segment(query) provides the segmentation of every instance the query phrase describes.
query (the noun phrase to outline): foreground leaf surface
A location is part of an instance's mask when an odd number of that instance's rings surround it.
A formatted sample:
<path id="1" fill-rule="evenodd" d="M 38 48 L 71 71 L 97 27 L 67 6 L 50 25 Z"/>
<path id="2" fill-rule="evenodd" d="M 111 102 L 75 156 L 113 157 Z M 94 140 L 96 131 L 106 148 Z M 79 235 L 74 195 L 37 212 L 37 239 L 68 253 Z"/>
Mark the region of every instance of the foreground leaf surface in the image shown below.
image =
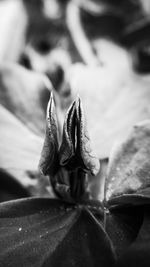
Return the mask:
<path id="1" fill-rule="evenodd" d="M 125 267 L 129 266 L 134 267 L 148 267 L 150 262 L 150 255 L 149 251 L 150 245 L 150 208 L 149 206 L 145 206 L 144 208 L 143 206 L 143 222 L 139 232 L 135 240 L 132 244 L 125 252 L 121 257 L 118 262 L 117 267 Z"/>
<path id="2" fill-rule="evenodd" d="M 7 202 L 0 205 L 0 266 L 8 266 L 60 266 L 113 266 L 114 260 L 114 256 L 111 244 L 109 239 L 102 227 L 102 222 L 103 220 L 100 206 L 98 211 L 99 216 L 95 215 L 87 206 L 83 205 L 76 206 L 55 200 L 32 198 L 11 202 Z"/>
<path id="3" fill-rule="evenodd" d="M 115 252 L 117 256 L 117 258 L 125 252 L 132 243 L 133 243 L 137 236 L 143 222 L 143 209 L 140 207 L 125 206 L 123 207 L 117 207 L 111 208 L 107 211 L 106 216 L 106 223 L 105 227 L 106 231 L 110 238 L 114 247 Z"/>

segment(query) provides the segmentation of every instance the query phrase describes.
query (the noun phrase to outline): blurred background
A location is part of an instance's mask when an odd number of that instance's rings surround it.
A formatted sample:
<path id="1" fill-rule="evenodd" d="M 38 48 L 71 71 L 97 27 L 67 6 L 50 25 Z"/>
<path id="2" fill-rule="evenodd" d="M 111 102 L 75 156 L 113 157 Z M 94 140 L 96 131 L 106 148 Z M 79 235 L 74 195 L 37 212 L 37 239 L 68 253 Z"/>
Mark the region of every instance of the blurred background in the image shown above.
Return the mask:
<path id="1" fill-rule="evenodd" d="M 135 124 L 150 117 L 150 39 L 150 0 L 144 0 L 10 0 L 0 0 L 0 201 L 4 201 L 17 198 L 31 196 L 53 197 L 53 193 L 49 184 L 48 178 L 41 175 L 37 169 L 44 138 L 46 109 L 49 98 L 50 91 L 53 91 L 57 112 L 59 128 L 59 137 L 61 142 L 62 128 L 65 114 L 69 106 L 78 93 L 81 97 L 86 114 L 89 133 L 95 150 L 101 162 L 101 169 L 99 174 L 95 179 L 89 178 L 94 198 L 103 199 L 103 192 L 102 188 L 106 174 L 107 164 L 111 150 L 114 144 L 126 136 L 130 128 Z"/>

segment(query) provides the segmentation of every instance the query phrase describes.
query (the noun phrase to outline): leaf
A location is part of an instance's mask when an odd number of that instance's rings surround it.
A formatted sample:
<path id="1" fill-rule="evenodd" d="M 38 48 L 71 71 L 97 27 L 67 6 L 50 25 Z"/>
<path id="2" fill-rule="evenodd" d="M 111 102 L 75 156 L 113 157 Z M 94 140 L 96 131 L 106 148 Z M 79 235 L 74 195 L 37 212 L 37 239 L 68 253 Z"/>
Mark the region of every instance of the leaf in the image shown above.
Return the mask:
<path id="1" fill-rule="evenodd" d="M 4 170 L 0 169 L 0 202 L 2 202 L 14 199 L 26 197 L 29 197 L 30 195 L 29 191 L 21 185 L 20 180 L 19 182 L 13 177 Z"/>
<path id="2" fill-rule="evenodd" d="M 25 43 L 24 36 L 26 32 L 27 24 L 27 17 L 22 2 L 20 1 L 14 0 L 16 1 L 8 1 L 0 2 L 0 34 L 1 38 L 0 43 L 0 62 L 3 63 L 7 61 L 14 62 L 15 62 L 19 59 L 20 55 L 23 50 Z"/>
<path id="3" fill-rule="evenodd" d="M 0 74 L 0 120 L 1 126 L 0 137 L 1 141 L 0 146 L 1 153 L 0 154 L 0 169 L 2 173 L 4 173 L 3 177 L 6 175 L 7 183 L 13 184 L 11 191 L 17 190 L 14 188 L 17 184 L 31 195 L 49 196 L 48 187 L 49 187 L 48 178 L 43 177 L 38 171 L 39 151 L 41 151 L 43 142 L 41 136 L 44 128 L 45 112 L 47 101 L 47 92 L 49 95 L 49 90 L 44 87 L 44 76 L 39 76 L 33 72 L 26 71 L 25 69 L 15 64 L 10 64 L 9 63 L 1 65 Z M 1 190 L 4 184 L 4 180 L 1 179 Z M 7 181 L 9 176 L 10 182 Z M 25 196 L 23 192 L 22 197 Z M 7 188 L 10 188 L 9 184 Z M 8 194 L 11 194 L 10 190 Z M 20 196 L 18 191 L 18 196 Z"/>
<path id="4" fill-rule="evenodd" d="M 16 64 L 10 63 L 4 63 L 0 69 L 0 103 L 7 109 L 12 113 L 24 124 L 32 131 L 41 137 L 44 133 L 45 129 L 45 116 L 48 96 L 51 89 L 52 91 L 52 87 L 44 75 L 35 73 L 34 71 L 30 71 Z"/>
<path id="5" fill-rule="evenodd" d="M 150 208 L 149 206 L 147 207 L 143 207 L 143 222 L 140 230 L 134 242 L 129 247 L 121 257 L 118 262 L 117 267 L 123 267 L 128 266 L 135 267 L 147 267 L 149 266 L 150 258 L 149 252 L 150 242 L 150 226 L 149 228 L 150 222 Z"/>
<path id="6" fill-rule="evenodd" d="M 23 187 L 27 190 L 29 194 L 39 195 L 43 194 L 42 189 L 42 177 L 40 178 L 38 167 L 39 157 L 39 152 L 42 148 L 42 138 L 36 135 L 29 130 L 11 113 L 4 108 L 5 107 L 0 106 L 0 122 L 1 126 L 0 137 L 1 140 L 0 145 L 0 170 L 8 174 L 10 179 L 12 178 Z M 47 190 L 45 189 L 45 194 L 48 194 Z M 46 182 L 46 178 L 44 178 L 45 182 L 43 182 L 49 184 Z M 12 187 L 12 191 L 14 190 Z M 2 178 L 1 181 L 2 184 Z"/>
<path id="7" fill-rule="evenodd" d="M 114 255 L 111 243 L 107 235 L 102 228 L 101 222 L 97 220 L 94 214 L 90 211 L 86 205 L 82 205 L 76 206 L 57 200 L 29 198 L 27 199 L 0 204 L 0 264 L 3 266 L 25 266 L 58 266 L 58 265 L 71 267 L 72 266 L 100 266 L 113 266 L 114 262 Z M 96 210 L 100 215 L 100 211 Z"/>
<path id="8" fill-rule="evenodd" d="M 150 121 L 147 120 L 133 127 L 128 136 L 124 141 L 115 146 L 110 157 L 105 188 L 105 198 L 104 203 L 106 210 L 106 230 L 112 241 L 118 257 L 123 257 L 125 263 L 127 258 L 126 251 L 130 250 L 134 245 L 140 233 L 141 238 L 145 238 L 145 234 L 142 230 L 144 226 L 144 211 L 146 207 L 149 207 L 150 202 L 149 195 L 150 197 L 149 186 L 149 157 L 150 151 L 149 147 L 150 137 Z M 142 260 L 144 257 L 144 246 L 141 245 L 139 251 Z M 133 258 L 131 252 L 131 258 L 136 261 L 136 257 L 133 252 Z M 127 263 L 132 265 L 132 261 Z M 147 231 L 148 237 L 149 235 L 149 231 Z M 125 252 L 125 259 L 123 255 Z M 147 256 L 145 260 L 147 263 Z"/>
<path id="9" fill-rule="evenodd" d="M 126 251 L 131 244 L 135 241 L 139 231 L 143 222 L 143 207 L 136 207 L 128 206 L 126 207 L 118 207 L 110 208 L 106 210 L 105 227 L 106 231 L 110 238 L 113 244 L 116 253 L 118 258 Z"/>
<path id="10" fill-rule="evenodd" d="M 87 128 L 94 145 L 94 149 L 99 157 L 100 159 L 109 158 L 110 153 L 114 143 L 127 137 L 131 127 L 141 121 L 149 118 L 150 114 L 149 99 L 150 99 L 149 80 L 149 76 L 139 75 L 135 73 L 131 64 L 131 55 L 125 50 L 109 41 L 103 40 L 99 40 L 93 45 L 101 61 L 101 65 L 97 66 L 90 66 L 74 65 L 70 71 L 70 86 L 73 94 L 79 94 L 83 102 L 87 119 Z"/>
<path id="11" fill-rule="evenodd" d="M 109 205 L 128 203 L 133 204 L 139 203 L 149 202 L 149 198 L 150 194 L 149 187 L 150 181 L 149 183 L 150 165 L 149 161 L 150 151 L 150 121 L 148 120 L 137 125 L 132 129 L 127 139 L 116 147 L 112 153 L 109 164 L 108 171 L 108 175 L 106 185 L 106 200 L 109 201 Z"/>

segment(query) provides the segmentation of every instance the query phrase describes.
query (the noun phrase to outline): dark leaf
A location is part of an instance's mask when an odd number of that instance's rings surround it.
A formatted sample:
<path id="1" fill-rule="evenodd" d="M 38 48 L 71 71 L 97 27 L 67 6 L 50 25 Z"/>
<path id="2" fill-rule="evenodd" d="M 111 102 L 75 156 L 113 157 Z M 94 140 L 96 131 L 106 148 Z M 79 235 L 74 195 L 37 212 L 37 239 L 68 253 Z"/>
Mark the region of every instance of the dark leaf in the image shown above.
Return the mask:
<path id="1" fill-rule="evenodd" d="M 116 253 L 118 257 L 133 243 L 137 236 L 143 221 L 143 208 L 139 207 L 120 207 L 122 208 L 117 207 L 119 208 L 114 208 L 106 211 L 106 220 L 105 218 L 106 226 L 106 231 L 110 238 L 113 244 Z"/>
<path id="2" fill-rule="evenodd" d="M 140 230 L 137 236 L 137 237 L 133 243 L 122 256 L 119 260 L 117 267 L 125 267 L 129 266 L 134 267 L 148 267 L 150 262 L 150 255 L 149 251 L 150 245 L 150 208 L 148 205 L 147 207 L 143 207 L 143 222 Z"/>
<path id="3" fill-rule="evenodd" d="M 67 267 L 76 266 L 113 266 L 114 260 L 114 255 L 111 243 L 107 235 L 104 231 L 100 221 L 97 220 L 93 212 L 89 210 L 88 206 L 84 205 L 74 206 L 58 200 L 28 198 L 23 200 L 5 203 L 0 205 L 0 265 L 3 266 L 37 266 L 69 266 Z M 99 213 L 102 221 L 101 209 L 97 207 L 97 213 Z"/>
<path id="4" fill-rule="evenodd" d="M 6 170 L 0 169 L 0 202 L 2 202 L 10 200 L 19 198 L 28 197 L 30 196 L 30 194 L 27 189 L 22 186 L 20 182 L 16 181 L 17 180 L 5 171 Z"/>

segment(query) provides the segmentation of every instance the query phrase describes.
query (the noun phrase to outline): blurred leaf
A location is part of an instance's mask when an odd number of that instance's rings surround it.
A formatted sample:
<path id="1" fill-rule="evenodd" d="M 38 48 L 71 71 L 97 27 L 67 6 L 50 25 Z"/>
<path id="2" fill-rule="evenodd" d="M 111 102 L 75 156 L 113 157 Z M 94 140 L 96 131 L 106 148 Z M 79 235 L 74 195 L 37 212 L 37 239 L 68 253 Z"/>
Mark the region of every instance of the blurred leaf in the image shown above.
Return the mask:
<path id="1" fill-rule="evenodd" d="M 99 51 L 103 66 L 93 67 L 88 67 L 76 65 L 72 68 L 70 75 L 70 84 L 73 94 L 79 94 L 83 102 L 87 116 L 87 127 L 92 141 L 93 139 L 94 148 L 100 158 L 101 159 L 109 157 L 110 152 L 114 143 L 115 142 L 126 138 L 131 127 L 141 121 L 150 118 L 150 110 L 149 103 L 150 95 L 149 84 L 150 86 L 149 76 L 146 77 L 135 74 L 132 69 L 130 55 L 122 49 L 106 41 L 100 41 L 99 46 Z"/>
<path id="2" fill-rule="evenodd" d="M 145 201 L 149 203 L 150 192 L 149 187 L 149 183 L 150 165 L 149 161 L 150 151 L 150 121 L 146 121 L 139 124 L 134 127 L 130 133 L 125 141 L 115 147 L 110 157 L 106 187 L 106 198 L 108 202 L 109 200 L 110 205 L 120 203 L 129 203 L 133 205 L 133 203 L 144 203 Z"/>
<path id="3" fill-rule="evenodd" d="M 4 107 L 0 106 L 0 121 L 1 125 L 0 138 L 1 139 L 0 146 L 1 153 L 0 154 L 0 168 L 9 174 L 31 192 L 37 183 L 37 179 L 39 175 L 38 168 L 37 169 L 39 158 L 39 152 L 42 148 L 42 139 L 34 134 L 29 130 L 14 116 L 7 110 Z"/>
<path id="4" fill-rule="evenodd" d="M 48 80 L 44 75 L 36 73 L 32 71 L 29 71 L 22 67 L 16 64 L 6 63 L 1 66 L 0 71 L 0 103 L 13 114 L 31 130 L 37 134 L 42 135 L 45 131 L 45 120 L 46 108 L 48 100 L 49 95 L 49 91 L 53 88 Z"/>
<path id="5" fill-rule="evenodd" d="M 30 194 L 26 188 L 21 185 L 20 180 L 19 182 L 6 171 L 2 169 L 0 169 L 0 202 L 2 202 L 10 200 L 19 198 L 28 197 L 30 196 Z"/>
<path id="6" fill-rule="evenodd" d="M 40 136 L 44 131 L 45 125 L 45 113 L 47 102 L 47 95 L 49 95 L 49 90 L 47 89 L 44 76 L 39 75 L 28 71 L 16 64 L 3 64 L 0 70 L 0 120 L 1 126 L 0 137 L 1 141 L 0 146 L 1 153 L 0 154 L 0 169 L 14 179 L 32 195 L 48 195 L 48 192 L 46 188 L 48 185 L 48 179 L 44 178 L 40 175 L 38 170 L 39 152 L 42 148 L 42 139 Z M 1 179 L 1 189 L 3 182 Z"/>
<path id="7" fill-rule="evenodd" d="M 25 37 L 27 26 L 27 18 L 25 10 L 23 6 L 22 1 L 16 0 L 8 0 L 4 1 L 0 1 L 0 34 L 1 38 L 0 43 L 0 62 L 6 61 L 15 62 L 18 60 L 24 48 L 25 42 Z"/>

